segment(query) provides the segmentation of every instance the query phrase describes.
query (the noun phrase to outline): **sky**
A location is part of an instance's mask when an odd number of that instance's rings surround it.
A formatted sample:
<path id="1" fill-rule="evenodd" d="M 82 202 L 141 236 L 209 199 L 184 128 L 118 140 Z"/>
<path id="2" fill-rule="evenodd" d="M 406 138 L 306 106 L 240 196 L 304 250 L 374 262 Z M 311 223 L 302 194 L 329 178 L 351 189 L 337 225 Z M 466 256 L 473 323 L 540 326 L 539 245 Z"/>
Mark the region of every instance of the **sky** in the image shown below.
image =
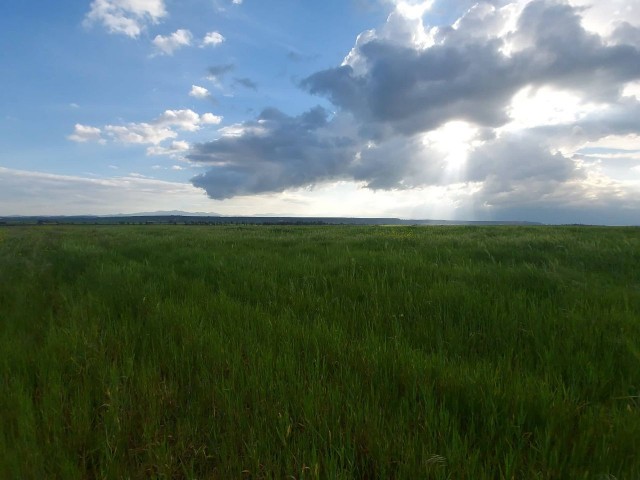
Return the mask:
<path id="1" fill-rule="evenodd" d="M 640 1 L 636 0 L 289 0 L 66 0 L 47 2 L 23 1 L 0 4 L 0 215 L 71 215 L 177 211 L 233 215 L 348 216 L 462 220 L 509 220 L 620 225 L 640 225 Z"/>

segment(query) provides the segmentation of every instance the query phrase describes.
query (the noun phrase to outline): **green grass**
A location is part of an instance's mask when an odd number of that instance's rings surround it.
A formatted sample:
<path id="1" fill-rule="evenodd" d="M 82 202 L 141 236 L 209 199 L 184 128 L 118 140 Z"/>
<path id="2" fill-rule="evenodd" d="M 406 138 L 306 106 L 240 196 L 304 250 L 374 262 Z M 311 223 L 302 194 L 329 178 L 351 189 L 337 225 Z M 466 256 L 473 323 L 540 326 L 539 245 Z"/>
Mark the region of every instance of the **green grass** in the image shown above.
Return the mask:
<path id="1" fill-rule="evenodd" d="M 217 479 L 245 478 L 402 479 L 640 479 L 640 230 L 631 228 L 485 227 L 86 227 L 2 228 L 0 236 L 0 479 L 162 478 Z"/>

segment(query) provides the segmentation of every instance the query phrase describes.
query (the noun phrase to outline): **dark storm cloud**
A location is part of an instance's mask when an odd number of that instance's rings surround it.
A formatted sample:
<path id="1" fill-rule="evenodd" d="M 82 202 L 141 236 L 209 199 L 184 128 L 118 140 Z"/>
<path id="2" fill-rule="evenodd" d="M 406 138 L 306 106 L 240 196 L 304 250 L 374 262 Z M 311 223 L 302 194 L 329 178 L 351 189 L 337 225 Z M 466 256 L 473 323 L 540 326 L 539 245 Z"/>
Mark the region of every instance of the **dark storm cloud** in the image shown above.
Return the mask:
<path id="1" fill-rule="evenodd" d="M 527 85 L 541 86 L 550 85 L 583 92 L 594 99 L 611 100 L 616 99 L 624 82 L 640 78 L 640 51 L 632 45 L 606 45 L 600 37 L 583 30 L 577 10 L 565 4 L 536 0 L 526 7 L 519 21 L 518 32 L 511 40 L 522 48 L 509 57 L 502 54 L 503 40 L 478 36 L 478 26 L 464 30 L 464 19 L 457 30 L 441 33 L 443 43 L 423 50 L 393 44 L 384 40 L 374 40 L 361 46 L 358 52 L 370 68 L 360 76 L 348 65 L 321 71 L 303 80 L 301 86 L 313 94 L 325 96 L 339 108 L 353 112 L 362 123 L 384 123 L 403 135 L 431 130 L 453 119 L 467 120 L 485 126 L 500 126 L 508 121 L 505 110 L 514 94 Z"/>
<path id="2" fill-rule="evenodd" d="M 488 43 L 461 47 L 437 46 L 422 51 L 376 41 L 362 45 L 360 51 L 372 67 L 365 76 L 357 76 L 349 65 L 317 73 L 302 82 L 302 86 L 308 89 L 311 93 L 325 95 L 336 105 L 352 112 L 364 123 L 383 123 L 393 127 L 395 131 L 405 134 L 432 130 L 452 119 L 462 119 L 483 125 L 498 126 L 508 121 L 504 108 L 518 88 L 520 74 L 510 66 L 510 62 L 498 50 L 498 44 Z"/>
<path id="3" fill-rule="evenodd" d="M 638 214 L 638 206 L 640 202 L 640 191 L 622 191 L 616 184 L 606 185 L 596 190 L 578 182 L 567 183 L 548 181 L 524 182 L 512 182 L 505 186 L 498 176 L 493 176 L 490 180 L 484 183 L 481 189 L 472 196 L 471 202 L 474 206 L 474 212 L 478 218 L 500 220 L 524 219 L 546 223 L 573 223 L 619 225 L 640 225 Z"/>
<path id="4" fill-rule="evenodd" d="M 205 189 L 211 198 L 222 199 L 239 195 L 281 191 L 286 188 L 307 186 L 323 180 L 339 177 L 355 153 L 353 141 L 345 137 L 323 132 L 328 123 L 328 114 L 324 109 L 317 107 L 295 117 L 289 116 L 274 108 L 264 110 L 255 121 L 246 122 L 239 127 L 241 131 L 236 134 L 224 136 L 215 141 L 195 146 L 188 158 L 202 164 L 213 164 L 209 171 L 192 179 L 193 185 Z"/>
<path id="5" fill-rule="evenodd" d="M 635 45 L 636 47 L 640 47 L 640 28 L 636 27 L 632 25 L 627 22 L 624 22 L 618 26 L 613 33 L 612 37 L 617 43 L 622 44 Z"/>
<path id="6" fill-rule="evenodd" d="M 573 161 L 559 153 L 552 153 L 551 148 L 534 135 L 524 134 L 510 134 L 485 144 L 481 147 L 473 151 L 469 157 L 465 174 L 465 181 L 483 181 L 490 177 L 497 172 L 500 172 L 500 177 L 503 182 L 530 180 L 565 181 L 581 176 Z"/>
<path id="7" fill-rule="evenodd" d="M 348 168 L 348 173 L 356 180 L 365 182 L 369 189 L 398 190 L 414 188 L 429 185 L 445 185 L 449 182 L 484 182 L 499 174 L 501 186 L 509 189 L 510 184 L 521 182 L 533 182 L 537 181 L 562 182 L 582 178 L 583 174 L 572 159 L 558 153 L 552 153 L 552 147 L 544 142 L 540 136 L 531 134 L 505 134 L 498 138 L 489 139 L 481 146 L 471 151 L 463 167 L 454 173 L 449 173 L 448 152 L 439 151 L 424 143 L 420 136 L 407 137 L 395 137 L 370 148 L 363 149 L 359 159 L 354 160 Z"/>
<path id="8" fill-rule="evenodd" d="M 536 85 L 551 85 L 576 91 L 582 91 L 592 99 L 613 101 L 619 96 L 621 87 L 625 82 L 640 78 L 640 50 L 631 44 L 606 45 L 600 36 L 586 31 L 582 26 L 578 10 L 568 5 L 554 2 L 535 1 L 528 5 L 520 18 L 517 33 L 513 36 L 516 42 L 528 42 L 533 45 L 515 57 L 515 67 L 527 73 L 530 83 Z"/>

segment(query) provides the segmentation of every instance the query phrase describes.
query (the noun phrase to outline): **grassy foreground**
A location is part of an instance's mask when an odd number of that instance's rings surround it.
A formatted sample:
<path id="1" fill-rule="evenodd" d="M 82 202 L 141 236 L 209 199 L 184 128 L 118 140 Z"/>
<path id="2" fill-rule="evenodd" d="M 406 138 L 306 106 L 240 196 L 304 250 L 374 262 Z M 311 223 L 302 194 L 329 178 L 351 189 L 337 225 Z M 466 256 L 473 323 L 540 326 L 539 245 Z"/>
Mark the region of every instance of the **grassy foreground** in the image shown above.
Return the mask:
<path id="1" fill-rule="evenodd" d="M 242 478 L 405 479 L 635 479 L 640 478 L 640 229 L 625 228 L 417 227 L 57 227 L 0 228 L 0 479 L 165 478 L 222 479 Z"/>

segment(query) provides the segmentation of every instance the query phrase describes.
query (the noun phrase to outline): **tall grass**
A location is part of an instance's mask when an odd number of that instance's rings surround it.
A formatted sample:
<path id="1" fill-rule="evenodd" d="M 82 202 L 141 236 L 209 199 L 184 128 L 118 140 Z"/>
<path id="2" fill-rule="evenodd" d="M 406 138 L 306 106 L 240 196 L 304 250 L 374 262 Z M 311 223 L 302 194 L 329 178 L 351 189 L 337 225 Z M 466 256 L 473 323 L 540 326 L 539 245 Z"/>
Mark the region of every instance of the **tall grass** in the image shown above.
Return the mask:
<path id="1" fill-rule="evenodd" d="M 0 228 L 0 478 L 306 478 L 561 479 L 640 478 L 640 230 L 631 228 L 485 227 L 84 227 Z"/>

